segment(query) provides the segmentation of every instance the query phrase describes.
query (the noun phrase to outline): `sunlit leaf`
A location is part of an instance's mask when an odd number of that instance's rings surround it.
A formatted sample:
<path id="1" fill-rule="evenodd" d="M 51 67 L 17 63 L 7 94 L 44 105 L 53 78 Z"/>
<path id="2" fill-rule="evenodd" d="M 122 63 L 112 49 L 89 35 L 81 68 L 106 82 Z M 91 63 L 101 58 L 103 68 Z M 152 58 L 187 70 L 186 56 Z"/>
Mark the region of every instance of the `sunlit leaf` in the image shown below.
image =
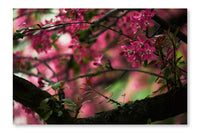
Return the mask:
<path id="1" fill-rule="evenodd" d="M 33 33 L 33 35 L 37 35 L 41 30 L 37 30 L 37 31 Z"/>
<path id="2" fill-rule="evenodd" d="M 52 85 L 52 88 L 55 90 L 59 90 L 59 88 L 61 85 L 61 81 L 58 82 Z"/>
<path id="3" fill-rule="evenodd" d="M 53 24 L 47 24 L 41 27 L 44 28 L 49 26 Z"/>
<path id="4" fill-rule="evenodd" d="M 110 102 L 110 99 L 108 99 L 107 98 L 106 103 Z"/>
<path id="5" fill-rule="evenodd" d="M 18 30 L 16 30 L 16 32 L 20 32 L 26 28 L 24 27 L 23 27 Z"/>

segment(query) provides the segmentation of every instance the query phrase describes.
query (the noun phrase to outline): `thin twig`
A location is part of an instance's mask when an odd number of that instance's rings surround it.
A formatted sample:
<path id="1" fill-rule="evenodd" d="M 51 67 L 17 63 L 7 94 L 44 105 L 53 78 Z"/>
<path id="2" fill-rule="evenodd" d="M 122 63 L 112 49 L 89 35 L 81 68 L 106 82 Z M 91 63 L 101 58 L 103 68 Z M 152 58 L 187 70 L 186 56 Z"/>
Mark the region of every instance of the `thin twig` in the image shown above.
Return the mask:
<path id="1" fill-rule="evenodd" d="M 166 30 L 170 27 L 171 31 L 174 32 L 176 31 L 176 28 L 172 26 L 171 26 L 163 19 L 157 15 L 155 15 L 152 19 L 154 20 L 162 26 L 162 28 Z M 177 35 L 181 40 L 187 44 L 187 37 L 184 33 L 183 34 L 180 30 Z"/>
<path id="2" fill-rule="evenodd" d="M 89 87 L 89 89 L 94 91 L 94 92 L 108 100 L 108 99 L 112 102 L 118 105 L 122 105 L 120 103 L 102 94 L 96 90 L 91 87 Z"/>
<path id="3" fill-rule="evenodd" d="M 73 24 L 87 24 L 96 25 L 106 28 L 115 32 L 128 38 L 132 40 L 132 37 L 129 36 L 121 32 L 116 30 L 104 25 L 94 22 L 73 22 L 69 23 L 63 23 L 55 25 L 44 27 L 32 29 L 28 29 L 27 32 L 39 30 L 43 29 L 42 30 L 48 29 L 53 27 L 62 26 L 62 27 L 69 26 Z M 30 34 L 26 34 L 25 36 L 29 35 Z"/>
<path id="4" fill-rule="evenodd" d="M 50 72 L 51 70 L 53 74 L 56 78 L 58 82 L 59 81 L 58 77 L 54 71 L 46 62 L 42 60 L 37 58 L 27 57 L 20 56 L 16 56 L 12 58 L 17 59 L 25 59 L 38 61 L 44 64 L 44 66 L 45 64 L 47 68 L 49 68 Z"/>
<path id="5" fill-rule="evenodd" d="M 47 62 L 55 59 L 67 56 L 71 56 L 73 54 L 60 54 L 49 58 L 41 59 L 40 60 L 44 61 L 42 62 Z M 38 67 L 36 66 L 40 65 L 41 61 L 40 63 L 38 63 L 32 66 L 31 68 Z"/>
<path id="6" fill-rule="evenodd" d="M 44 80 L 52 84 L 53 83 L 54 85 L 55 82 L 44 77 L 30 72 L 21 70 L 14 70 L 13 73 L 20 73 L 32 76 L 38 77 L 42 77 L 43 79 Z"/>
<path id="7" fill-rule="evenodd" d="M 116 25 L 116 24 L 120 18 L 126 15 L 129 11 L 128 9 L 126 12 L 116 17 L 116 20 L 108 26 L 110 28 L 115 25 Z M 94 34 L 91 38 L 97 37 L 101 34 L 105 32 L 107 29 L 108 28 L 103 28 L 100 32 L 95 35 Z"/>
<path id="8" fill-rule="evenodd" d="M 173 69 L 174 73 L 174 80 L 175 88 L 177 84 L 176 81 L 176 65 L 177 67 L 176 62 L 176 49 L 175 51 L 176 47 L 174 41 L 174 39 L 169 35 L 171 34 L 167 34 L 171 42 L 172 42 L 173 48 L 174 60 L 173 61 L 174 65 L 173 63 L 174 71 Z"/>
<path id="9" fill-rule="evenodd" d="M 165 77 L 155 73 L 142 70 L 138 69 L 134 69 L 124 68 L 113 68 L 113 69 L 101 71 L 94 73 L 92 73 L 84 75 L 78 76 L 74 78 L 67 80 L 68 82 L 76 80 L 80 78 L 89 77 L 93 77 L 98 75 L 104 73 L 115 71 L 132 71 L 144 73 L 155 76 L 165 79 L 167 79 Z"/>

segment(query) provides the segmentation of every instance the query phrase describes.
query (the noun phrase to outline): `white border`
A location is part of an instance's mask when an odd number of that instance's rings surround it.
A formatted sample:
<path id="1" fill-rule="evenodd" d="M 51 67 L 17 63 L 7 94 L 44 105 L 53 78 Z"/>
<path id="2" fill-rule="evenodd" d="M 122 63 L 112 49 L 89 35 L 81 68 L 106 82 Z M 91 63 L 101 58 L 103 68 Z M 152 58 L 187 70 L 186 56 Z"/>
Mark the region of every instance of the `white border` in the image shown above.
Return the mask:
<path id="1" fill-rule="evenodd" d="M 2 41 L 0 45 L 1 46 L 0 55 L 1 59 L 0 86 L 1 93 L 0 98 L 1 105 L 0 114 L 0 120 L 1 130 L 6 132 L 10 130 L 14 132 L 45 132 L 51 133 L 60 132 L 78 132 L 80 133 L 85 132 L 89 133 L 100 132 L 138 132 L 142 133 L 157 132 L 167 133 L 172 132 L 180 132 L 184 133 L 193 132 L 199 131 L 200 111 L 198 107 L 199 105 L 199 97 L 200 93 L 199 80 L 199 71 L 200 37 L 200 33 L 199 29 L 200 25 L 199 17 L 200 17 L 199 5 L 198 1 L 187 1 L 179 0 L 181 1 L 169 0 L 162 1 L 160 0 L 144 0 L 140 1 L 134 0 L 113 1 L 103 0 L 99 1 L 91 0 L 84 0 L 80 1 L 76 0 L 73 1 L 69 0 L 44 1 L 38 0 L 33 0 L 29 1 L 25 0 L 18 0 L 16 1 L 8 0 L 1 4 L 1 20 L 0 24 L 1 28 L 0 35 Z M 99 126 L 95 125 L 89 126 L 91 125 L 78 125 L 50 126 L 14 126 L 12 123 L 12 57 L 12 8 L 71 8 L 69 7 L 77 8 L 120 8 L 150 8 L 188 8 L 188 126 L 178 126 L 174 125 L 170 126 L 162 125 L 143 126 L 129 125 L 101 125 Z"/>

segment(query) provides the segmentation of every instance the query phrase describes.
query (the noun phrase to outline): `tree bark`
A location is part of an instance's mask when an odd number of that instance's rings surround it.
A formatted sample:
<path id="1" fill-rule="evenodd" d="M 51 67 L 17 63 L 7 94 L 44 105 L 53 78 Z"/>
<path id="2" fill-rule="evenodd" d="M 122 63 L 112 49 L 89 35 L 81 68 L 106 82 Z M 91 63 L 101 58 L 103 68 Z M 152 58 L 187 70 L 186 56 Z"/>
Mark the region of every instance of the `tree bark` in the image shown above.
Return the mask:
<path id="1" fill-rule="evenodd" d="M 151 119 L 152 122 L 169 118 L 179 114 L 187 112 L 187 84 L 183 87 L 174 89 L 164 94 L 159 95 L 154 97 L 146 98 L 142 100 L 138 100 L 132 103 L 128 103 L 123 106 L 119 106 L 118 108 L 108 111 L 98 113 L 92 117 L 75 119 L 70 116 L 66 109 L 64 113 L 63 117 L 58 117 L 54 112 L 49 119 L 46 120 L 47 124 L 104 124 L 147 124 L 147 119 Z M 36 112 L 40 115 L 42 112 L 38 108 L 40 105 L 41 101 L 52 96 L 49 93 L 38 88 L 34 85 L 28 81 L 24 79 L 17 76 L 13 75 L 13 99 L 21 103 L 25 106 Z"/>

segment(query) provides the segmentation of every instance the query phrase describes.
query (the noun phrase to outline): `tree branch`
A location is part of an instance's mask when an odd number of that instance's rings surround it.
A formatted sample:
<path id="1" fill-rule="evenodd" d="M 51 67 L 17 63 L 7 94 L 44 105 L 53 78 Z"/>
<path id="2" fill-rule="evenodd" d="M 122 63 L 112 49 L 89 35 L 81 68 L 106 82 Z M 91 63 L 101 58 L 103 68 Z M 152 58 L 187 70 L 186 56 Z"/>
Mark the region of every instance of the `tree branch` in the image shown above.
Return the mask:
<path id="1" fill-rule="evenodd" d="M 77 119 L 76 123 L 83 124 L 147 124 L 147 119 L 151 119 L 152 122 L 169 118 L 179 114 L 187 112 L 187 85 L 186 85 L 182 88 L 177 88 L 167 93 L 150 98 L 146 98 L 142 100 L 138 101 L 138 100 L 132 103 L 128 103 L 123 106 L 124 107 L 119 107 L 115 109 L 109 111 L 103 112 L 98 113 L 94 116 L 86 118 L 81 118 Z"/>
<path id="2" fill-rule="evenodd" d="M 44 113 L 38 108 L 40 105 L 41 101 L 45 100 L 44 99 L 52 97 L 49 93 L 38 88 L 35 85 L 28 81 L 15 75 L 13 75 L 13 99 L 18 102 L 19 102 L 25 106 L 30 108 L 33 112 L 34 111 L 40 115 Z M 63 113 L 63 116 L 65 117 L 58 117 L 56 113 L 57 112 L 53 112 L 51 116 L 46 120 L 47 124 L 60 124 L 73 123 L 73 121 L 71 117 L 68 112 L 68 111 L 65 110 Z"/>
<path id="3" fill-rule="evenodd" d="M 171 25 L 167 23 L 167 22 L 157 15 L 155 15 L 152 19 L 156 21 L 156 22 L 160 24 L 163 29 L 168 30 L 169 26 L 171 29 L 171 32 L 175 32 L 176 30 L 176 28 L 172 26 L 170 26 Z M 187 36 L 180 31 L 179 31 L 177 35 L 177 37 L 178 37 L 184 42 L 187 44 Z"/>
<path id="4" fill-rule="evenodd" d="M 99 113 L 92 117 L 84 118 L 80 118 L 74 121 L 66 110 L 63 117 L 58 117 L 54 112 L 46 122 L 49 124 L 65 124 L 69 123 L 74 124 L 116 124 L 118 123 L 123 124 L 127 123 L 128 124 L 146 124 L 149 117 L 153 123 L 153 121 L 161 120 L 186 112 L 187 112 L 187 84 L 182 88 L 177 88 L 172 90 L 167 93 L 150 98 L 146 98 L 142 100 L 133 102 L 134 103 L 128 103 L 121 107 L 112 110 Z M 51 95 L 45 91 L 43 91 L 28 81 L 24 79 L 17 76 L 13 75 L 13 99 L 21 103 L 25 106 L 30 108 L 39 114 L 43 113 L 37 108 L 40 106 L 41 101 L 47 98 L 51 97 Z"/>

